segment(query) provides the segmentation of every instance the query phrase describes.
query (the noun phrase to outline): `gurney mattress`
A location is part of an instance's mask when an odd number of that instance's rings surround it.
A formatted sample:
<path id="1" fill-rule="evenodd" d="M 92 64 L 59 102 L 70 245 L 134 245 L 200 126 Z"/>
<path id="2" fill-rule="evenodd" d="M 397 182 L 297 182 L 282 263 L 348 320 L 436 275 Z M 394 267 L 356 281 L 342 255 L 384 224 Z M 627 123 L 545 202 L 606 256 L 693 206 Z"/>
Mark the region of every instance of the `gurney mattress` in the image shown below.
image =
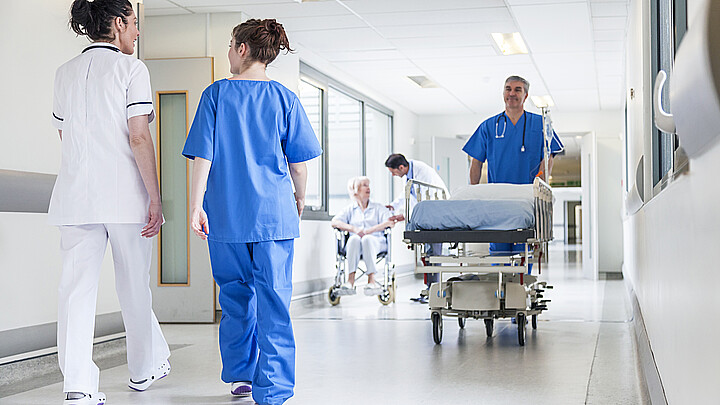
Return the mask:
<path id="1" fill-rule="evenodd" d="M 410 231 L 421 230 L 512 230 L 532 228 L 535 224 L 534 211 L 534 206 L 532 202 L 525 200 L 427 200 L 419 203 L 414 207 L 411 218 L 406 229 Z"/>

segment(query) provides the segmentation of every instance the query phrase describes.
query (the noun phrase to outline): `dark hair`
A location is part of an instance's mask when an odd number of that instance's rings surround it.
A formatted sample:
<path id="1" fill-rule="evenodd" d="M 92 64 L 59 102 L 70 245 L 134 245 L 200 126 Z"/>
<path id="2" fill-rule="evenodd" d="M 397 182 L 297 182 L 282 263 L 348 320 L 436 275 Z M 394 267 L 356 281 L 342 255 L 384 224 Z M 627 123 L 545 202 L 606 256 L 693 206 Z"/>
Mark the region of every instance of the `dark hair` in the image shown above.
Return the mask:
<path id="1" fill-rule="evenodd" d="M 283 26 L 274 19 L 250 19 L 238 25 L 233 30 L 232 35 L 235 41 L 235 48 L 239 47 L 243 42 L 249 47 L 251 59 L 261 62 L 266 65 L 274 61 L 281 50 L 285 50 L 286 52 L 293 51 L 290 47 L 289 41 Z"/>
<path id="2" fill-rule="evenodd" d="M 131 3 L 127 0 L 75 0 L 71 7 L 69 24 L 73 31 L 79 35 L 88 36 L 92 41 L 105 40 L 115 40 L 111 29 L 113 21 L 116 17 L 121 17 L 124 23 L 128 23 L 127 18 L 131 15 L 133 10 Z"/>
<path id="3" fill-rule="evenodd" d="M 385 162 L 385 166 L 392 169 L 398 169 L 400 165 L 404 166 L 409 167 L 409 163 L 406 158 L 401 154 L 396 154 L 391 154 L 387 159 Z"/>

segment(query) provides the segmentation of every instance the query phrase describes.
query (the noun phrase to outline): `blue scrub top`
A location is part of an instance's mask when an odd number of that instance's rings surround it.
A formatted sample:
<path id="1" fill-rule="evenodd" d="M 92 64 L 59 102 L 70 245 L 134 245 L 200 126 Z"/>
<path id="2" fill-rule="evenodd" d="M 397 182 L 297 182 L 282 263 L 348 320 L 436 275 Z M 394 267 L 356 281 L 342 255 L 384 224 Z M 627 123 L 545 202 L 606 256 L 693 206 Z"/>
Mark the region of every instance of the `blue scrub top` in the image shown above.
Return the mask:
<path id="1" fill-rule="evenodd" d="M 297 96 L 279 82 L 223 79 L 208 86 L 203 93 L 182 153 L 187 158 L 201 157 L 212 162 L 208 178 L 203 207 L 208 216 L 210 241 L 229 243 L 246 243 L 299 238 L 299 221 L 288 164 L 301 162 L 320 156 L 322 150 L 305 112 Z"/>
<path id="2" fill-rule="evenodd" d="M 481 124 L 463 147 L 463 151 L 480 162 L 488 161 L 488 183 L 532 184 L 540 169 L 540 164 L 544 157 L 542 116 L 527 112 L 515 124 L 502 113 L 487 119 Z M 562 151 L 564 147 L 554 130 L 549 152 L 554 154 Z M 524 142 L 525 152 L 521 151 L 523 144 L 523 129 L 525 125 L 525 138 Z"/>

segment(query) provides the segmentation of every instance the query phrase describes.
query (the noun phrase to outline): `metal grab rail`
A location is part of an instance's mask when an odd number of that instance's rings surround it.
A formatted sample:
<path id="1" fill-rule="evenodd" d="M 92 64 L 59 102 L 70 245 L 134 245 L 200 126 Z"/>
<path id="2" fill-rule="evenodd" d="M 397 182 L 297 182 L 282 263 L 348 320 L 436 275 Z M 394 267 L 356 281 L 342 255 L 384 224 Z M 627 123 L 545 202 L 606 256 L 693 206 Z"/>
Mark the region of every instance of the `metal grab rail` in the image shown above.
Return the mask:
<path id="1" fill-rule="evenodd" d="M 405 218 L 409 221 L 411 212 L 410 211 L 410 201 L 412 194 L 412 187 L 416 186 L 417 203 L 423 200 L 421 187 L 426 187 L 425 194 L 425 199 L 429 200 L 432 199 L 438 200 L 443 199 L 447 199 L 447 194 L 444 188 L 442 187 L 423 182 L 413 179 L 408 179 L 404 188 L 405 190 Z M 431 197 L 430 189 L 435 189 L 434 195 Z M 442 198 L 439 198 L 439 193 Z M 430 198 L 434 196 L 436 198 Z"/>

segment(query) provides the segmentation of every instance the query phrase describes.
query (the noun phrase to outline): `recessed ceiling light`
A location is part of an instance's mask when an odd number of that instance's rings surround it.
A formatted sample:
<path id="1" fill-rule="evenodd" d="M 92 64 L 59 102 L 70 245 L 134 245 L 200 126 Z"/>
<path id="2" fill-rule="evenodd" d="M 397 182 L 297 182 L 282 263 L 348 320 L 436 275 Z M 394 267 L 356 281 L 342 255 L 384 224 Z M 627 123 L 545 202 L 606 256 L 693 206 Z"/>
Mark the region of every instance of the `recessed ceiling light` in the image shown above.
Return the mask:
<path id="1" fill-rule="evenodd" d="M 491 34 L 500 51 L 504 55 L 523 54 L 527 54 L 528 50 L 522 37 L 518 31 L 513 33 L 493 33 Z"/>
<path id="2" fill-rule="evenodd" d="M 538 108 L 548 107 L 552 107 L 554 106 L 554 102 L 551 96 L 549 95 L 544 95 L 542 96 L 531 96 L 531 99 L 534 105 Z"/>
<path id="3" fill-rule="evenodd" d="M 438 84 L 432 81 L 432 80 L 425 76 L 407 76 L 409 79 L 422 88 L 438 88 L 439 86 Z"/>

